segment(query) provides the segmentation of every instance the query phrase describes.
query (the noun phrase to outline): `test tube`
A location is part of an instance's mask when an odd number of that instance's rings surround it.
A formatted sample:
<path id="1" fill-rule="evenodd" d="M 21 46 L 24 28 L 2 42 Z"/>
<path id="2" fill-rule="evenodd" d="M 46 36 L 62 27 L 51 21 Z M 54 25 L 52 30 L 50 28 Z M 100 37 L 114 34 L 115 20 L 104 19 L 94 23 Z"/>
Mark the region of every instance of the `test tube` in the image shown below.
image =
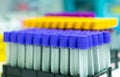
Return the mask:
<path id="1" fill-rule="evenodd" d="M 89 45 L 89 39 L 87 35 L 79 35 L 78 38 L 78 42 L 79 56 L 79 73 L 80 77 L 87 77 L 88 75 L 88 49 L 90 48 Z"/>
<path id="2" fill-rule="evenodd" d="M 96 32 L 92 32 L 92 36 L 93 44 L 93 53 L 94 51 L 93 55 L 93 59 L 94 63 L 93 61 L 94 65 L 94 74 L 99 72 L 100 70 L 100 57 L 102 56 L 98 55 L 99 53 L 99 49 L 98 48 L 99 44 L 98 40 L 98 36 Z"/>
<path id="3" fill-rule="evenodd" d="M 42 71 L 47 72 L 51 71 L 50 70 L 50 51 L 51 53 L 50 49 L 50 45 L 49 47 L 50 43 L 50 35 L 48 31 L 42 35 L 42 47 L 43 45 L 42 49 L 43 53 L 42 51 Z"/>
<path id="4" fill-rule="evenodd" d="M 70 53 L 70 74 L 73 76 L 77 76 L 79 73 L 79 51 L 77 47 L 77 38 L 78 38 L 76 34 L 74 34 L 77 32 L 72 33 L 69 39 L 69 43 Z"/>
<path id="5" fill-rule="evenodd" d="M 100 54 L 100 67 L 101 71 L 105 69 L 105 55 L 106 57 L 105 52 L 106 52 L 104 48 L 105 48 L 103 44 L 104 44 L 103 33 L 104 32 L 98 32 L 99 44 L 100 44 L 99 48 L 100 52 L 99 56 Z M 102 56 L 102 57 L 101 58 L 101 56 Z"/>
<path id="6" fill-rule="evenodd" d="M 105 42 L 104 47 L 106 48 L 104 48 L 106 52 L 104 53 L 106 54 L 105 57 L 105 63 L 106 65 L 105 66 L 106 68 L 110 66 L 110 61 L 111 63 L 110 59 L 111 61 L 110 52 L 110 32 L 109 31 L 105 31 L 103 32 L 104 40 L 104 44 Z"/>
<path id="7" fill-rule="evenodd" d="M 34 37 L 34 67 L 33 65 L 34 69 L 34 70 L 39 71 L 41 70 L 42 66 L 42 45 L 41 47 L 42 39 L 42 32 L 39 32 L 35 34 Z"/>
<path id="8" fill-rule="evenodd" d="M 25 32 L 19 32 L 18 35 L 17 39 L 18 47 L 18 67 L 23 68 L 25 68 Z"/>
<path id="9" fill-rule="evenodd" d="M 89 31 L 84 32 L 87 34 L 85 35 L 88 35 L 89 40 L 89 44 L 90 48 L 88 50 L 88 75 L 94 75 L 94 61 L 93 52 L 94 54 L 93 49 L 93 43 L 94 39 L 93 41 L 92 36 L 93 34 Z"/>
<path id="10" fill-rule="evenodd" d="M 4 42 L 6 42 L 6 57 L 7 55 L 6 60 L 6 64 L 9 65 L 10 65 L 10 60 L 11 53 L 10 49 L 11 51 L 10 47 L 11 49 L 10 45 L 11 47 L 10 36 L 10 32 L 4 32 Z"/>
<path id="11" fill-rule="evenodd" d="M 18 51 L 17 47 L 18 49 L 17 40 L 17 34 L 18 32 L 13 31 L 12 33 L 11 31 L 11 36 L 10 41 L 11 39 L 11 48 L 10 52 L 11 50 L 10 57 L 11 55 L 10 60 L 10 65 L 14 67 L 17 66 L 18 61 L 17 63 L 18 59 Z"/>
<path id="12" fill-rule="evenodd" d="M 34 35 L 32 31 L 31 32 L 27 32 L 25 41 L 26 43 L 26 58 L 25 56 L 26 60 L 25 58 L 26 64 L 25 65 L 26 69 L 33 69 L 33 35 Z"/>
<path id="13" fill-rule="evenodd" d="M 51 52 L 51 72 L 55 73 L 59 73 L 60 65 L 59 67 L 60 60 L 59 62 L 60 58 L 60 53 L 59 55 L 60 51 L 60 50 L 58 46 L 59 46 L 59 44 L 60 36 L 58 32 L 59 30 L 55 32 L 50 36 L 50 40 Z"/>
<path id="14" fill-rule="evenodd" d="M 68 75 L 69 71 L 69 47 L 68 49 L 69 43 L 68 45 L 69 39 L 69 33 L 65 32 L 60 36 L 60 48 L 61 46 L 60 51 L 60 73 L 64 75 Z"/>

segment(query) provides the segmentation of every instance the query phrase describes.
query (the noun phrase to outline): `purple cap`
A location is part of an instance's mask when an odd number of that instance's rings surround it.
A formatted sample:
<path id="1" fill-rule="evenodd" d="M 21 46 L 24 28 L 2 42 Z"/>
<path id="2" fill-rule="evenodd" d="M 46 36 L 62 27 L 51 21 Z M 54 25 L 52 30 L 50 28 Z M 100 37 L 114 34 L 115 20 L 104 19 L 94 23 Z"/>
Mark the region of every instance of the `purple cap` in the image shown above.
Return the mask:
<path id="1" fill-rule="evenodd" d="M 65 12 L 60 14 L 62 15 L 60 16 L 70 16 L 69 13 Z"/>
<path id="2" fill-rule="evenodd" d="M 103 31 L 104 43 L 110 43 L 110 32 L 108 31 Z"/>
<path id="3" fill-rule="evenodd" d="M 49 13 L 47 14 L 44 15 L 46 16 L 55 16 L 55 14 Z"/>
<path id="4" fill-rule="evenodd" d="M 27 32 L 26 34 L 25 43 L 29 45 L 32 45 L 33 43 L 33 37 L 34 33 L 31 31 L 32 32 Z"/>
<path id="5" fill-rule="evenodd" d="M 11 34 L 10 41 L 14 43 L 17 43 L 17 39 L 18 33 L 17 31 L 15 31 L 11 32 Z"/>
<path id="6" fill-rule="evenodd" d="M 11 32 L 4 32 L 4 42 L 10 42 L 10 36 Z"/>
<path id="7" fill-rule="evenodd" d="M 45 15 L 48 16 L 69 16 L 82 17 L 95 17 L 95 14 L 92 12 L 78 12 L 72 13 L 68 12 L 65 12 L 61 13 L 55 13 L 57 14 L 51 13 Z"/>
<path id="8" fill-rule="evenodd" d="M 75 12 L 76 16 L 81 17 L 95 17 L 95 13 L 91 12 L 76 12 L 76 14 Z"/>
<path id="9" fill-rule="evenodd" d="M 97 32 L 98 38 L 98 44 L 100 45 L 104 44 L 103 35 L 103 33 L 101 32 Z"/>
<path id="10" fill-rule="evenodd" d="M 87 35 L 79 35 L 78 38 L 78 48 L 81 49 L 85 49 L 90 48 L 89 43 L 89 39 Z"/>

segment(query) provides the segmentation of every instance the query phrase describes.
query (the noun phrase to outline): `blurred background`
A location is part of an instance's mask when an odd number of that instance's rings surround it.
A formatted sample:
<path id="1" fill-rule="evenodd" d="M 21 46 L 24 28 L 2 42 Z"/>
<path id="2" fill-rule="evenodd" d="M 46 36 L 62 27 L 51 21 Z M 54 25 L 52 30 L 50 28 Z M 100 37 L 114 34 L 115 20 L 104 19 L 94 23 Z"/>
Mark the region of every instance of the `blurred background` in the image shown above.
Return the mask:
<path id="1" fill-rule="evenodd" d="M 46 14 L 47 13 L 51 13 L 68 12 L 80 12 L 78 11 L 87 12 L 94 12 L 96 15 L 96 17 L 117 17 L 119 20 L 120 16 L 120 0 L 0 0 L 0 35 L 1 33 L 0 38 L 1 39 L 3 39 L 2 35 L 4 31 L 18 30 L 23 28 L 23 22 L 22 22 L 25 18 L 29 18 L 33 17 L 42 16 Z M 110 39 L 114 40 L 111 42 L 113 46 L 113 48 L 111 48 L 111 51 L 117 51 L 112 53 L 115 54 L 113 55 L 111 65 L 112 63 L 113 68 L 118 68 L 120 63 L 119 64 L 120 58 L 120 54 L 119 52 L 120 46 L 118 42 L 120 39 L 120 28 L 118 24 L 118 27 L 114 29 L 114 34 L 113 38 Z M 4 54 L 6 53 L 1 51 L 5 51 L 5 44 L 0 40 L 0 65 L 4 64 L 5 62 L 5 57 L 2 55 L 6 55 Z M 0 69 L 1 71 L 1 67 Z M 115 46 L 116 45 L 118 46 Z"/>

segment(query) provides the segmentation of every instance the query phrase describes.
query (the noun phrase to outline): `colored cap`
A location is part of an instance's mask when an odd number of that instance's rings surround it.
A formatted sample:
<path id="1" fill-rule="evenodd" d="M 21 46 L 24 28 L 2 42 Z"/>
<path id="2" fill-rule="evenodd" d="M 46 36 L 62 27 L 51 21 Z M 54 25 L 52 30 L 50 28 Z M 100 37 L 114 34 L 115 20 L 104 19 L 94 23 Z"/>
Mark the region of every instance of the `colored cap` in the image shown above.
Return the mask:
<path id="1" fill-rule="evenodd" d="M 12 32 L 11 33 L 10 41 L 14 43 L 17 43 L 17 38 L 18 32 L 14 31 Z"/>
<path id="2" fill-rule="evenodd" d="M 103 33 L 101 32 L 97 32 L 98 38 L 98 44 L 100 45 L 104 44 L 103 35 Z"/>
<path id="3" fill-rule="evenodd" d="M 80 35 L 82 36 L 78 36 L 78 48 L 81 49 L 85 49 L 90 48 L 89 44 L 89 40 L 88 36 L 84 35 Z"/>
<path id="4" fill-rule="evenodd" d="M 25 32 L 20 32 L 18 33 L 17 42 L 21 44 L 25 44 L 25 36 L 26 36 Z"/>
<path id="5" fill-rule="evenodd" d="M 34 36 L 34 40 L 33 41 L 34 45 L 41 45 L 42 43 L 42 34 L 35 34 Z"/>
<path id="6" fill-rule="evenodd" d="M 58 47 L 59 45 L 60 35 L 57 33 L 55 33 L 51 35 L 50 38 L 50 46 L 54 47 Z"/>
<path id="7" fill-rule="evenodd" d="M 71 35 L 69 39 L 69 48 L 77 48 L 77 41 L 78 37 L 75 35 Z"/>
<path id="8" fill-rule="evenodd" d="M 93 41 L 95 40 L 92 39 L 92 35 L 89 31 L 88 39 L 89 37 L 89 46 L 92 47 L 93 47 Z"/>
<path id="9" fill-rule="evenodd" d="M 32 32 L 28 32 L 27 31 L 25 40 L 26 44 L 31 45 L 33 44 L 33 37 L 34 33 Z"/>
<path id="10" fill-rule="evenodd" d="M 104 39 L 104 43 L 110 43 L 110 32 L 108 31 L 104 31 L 103 33 Z"/>
<path id="11" fill-rule="evenodd" d="M 98 36 L 96 32 L 93 31 L 92 34 L 93 46 L 98 46 L 99 44 L 98 40 Z"/>
<path id="12" fill-rule="evenodd" d="M 4 32 L 4 42 L 10 42 L 10 36 L 11 32 Z"/>
<path id="13" fill-rule="evenodd" d="M 46 34 L 45 32 L 42 36 L 42 46 L 50 46 L 50 34 L 46 32 Z"/>
<path id="14" fill-rule="evenodd" d="M 81 31 L 79 30 L 72 30 L 71 37 L 70 35 L 69 42 L 69 48 L 78 48 L 77 43 L 78 39 L 78 35 L 82 34 L 81 33 Z"/>
<path id="15" fill-rule="evenodd" d="M 95 40 L 92 39 L 92 35 L 91 31 L 85 31 L 84 33 L 88 36 L 89 40 L 89 46 L 92 47 L 93 45 L 93 41 Z"/>
<path id="16" fill-rule="evenodd" d="M 60 47 L 67 48 L 69 47 L 69 42 L 70 32 L 68 31 L 69 32 L 64 32 L 60 37 Z"/>

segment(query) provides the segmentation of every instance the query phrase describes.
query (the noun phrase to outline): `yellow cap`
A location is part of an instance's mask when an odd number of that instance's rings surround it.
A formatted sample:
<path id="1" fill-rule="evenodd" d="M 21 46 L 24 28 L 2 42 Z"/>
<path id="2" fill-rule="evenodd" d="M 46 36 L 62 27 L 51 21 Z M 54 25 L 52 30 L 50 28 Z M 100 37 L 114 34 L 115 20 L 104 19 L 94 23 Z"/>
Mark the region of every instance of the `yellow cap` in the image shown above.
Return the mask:
<path id="1" fill-rule="evenodd" d="M 39 28 L 51 28 L 66 29 L 79 29 L 92 30 L 90 29 L 95 30 L 102 30 L 116 27 L 118 23 L 118 20 L 115 18 L 95 18 L 79 17 L 61 17 L 63 16 L 59 17 L 55 16 L 54 17 L 50 16 L 46 17 L 43 17 L 39 18 L 41 17 L 35 18 L 27 19 L 24 21 L 24 25 L 27 27 L 32 28 L 36 27 Z"/>

